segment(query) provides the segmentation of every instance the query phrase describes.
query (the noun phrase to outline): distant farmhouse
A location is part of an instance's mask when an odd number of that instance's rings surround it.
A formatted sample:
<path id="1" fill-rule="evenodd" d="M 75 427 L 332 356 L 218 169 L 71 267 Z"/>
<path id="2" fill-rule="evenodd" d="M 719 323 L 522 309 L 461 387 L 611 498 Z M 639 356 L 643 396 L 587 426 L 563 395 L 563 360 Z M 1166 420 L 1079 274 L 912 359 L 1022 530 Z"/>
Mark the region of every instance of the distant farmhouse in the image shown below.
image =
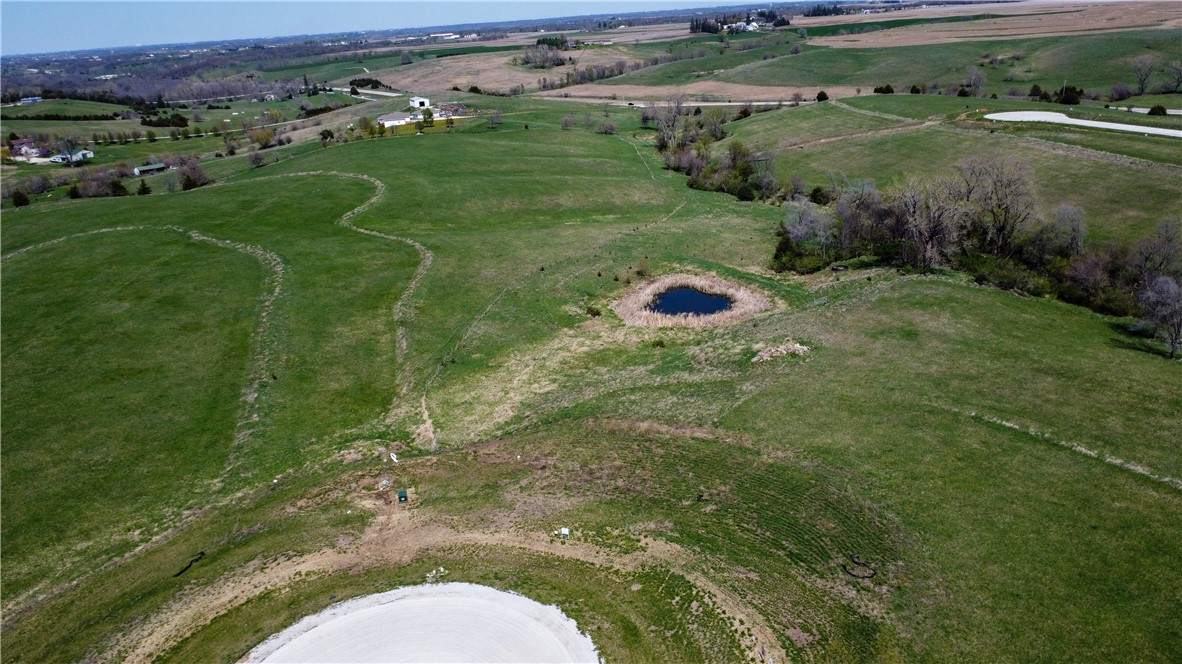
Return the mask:
<path id="1" fill-rule="evenodd" d="M 38 103 L 42 101 L 42 97 L 38 96 L 31 96 L 29 97 L 22 97 L 19 102 L 20 105 L 28 105 Z"/>
<path id="2" fill-rule="evenodd" d="M 28 138 L 12 140 L 12 155 L 15 157 L 37 157 L 41 156 L 41 151 L 36 145 L 34 139 Z"/>
<path id="3" fill-rule="evenodd" d="M 381 124 L 387 129 L 408 124 L 413 122 L 412 114 L 400 112 L 394 112 L 377 117 L 377 122 Z"/>

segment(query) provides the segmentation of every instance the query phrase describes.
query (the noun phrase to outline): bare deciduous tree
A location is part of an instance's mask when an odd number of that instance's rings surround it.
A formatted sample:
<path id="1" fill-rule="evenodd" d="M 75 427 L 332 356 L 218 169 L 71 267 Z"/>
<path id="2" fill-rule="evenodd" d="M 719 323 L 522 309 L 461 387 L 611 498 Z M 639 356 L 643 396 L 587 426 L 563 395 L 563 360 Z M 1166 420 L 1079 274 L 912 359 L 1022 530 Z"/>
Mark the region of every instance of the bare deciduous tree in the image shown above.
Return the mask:
<path id="1" fill-rule="evenodd" d="M 701 121 L 703 129 L 709 136 L 715 140 L 720 140 L 726 136 L 726 132 L 723 128 L 723 124 L 727 121 L 723 110 L 717 107 L 709 110 L 702 116 Z"/>
<path id="2" fill-rule="evenodd" d="M 973 91 L 973 95 L 979 93 L 982 87 L 984 86 L 986 79 L 984 72 L 974 67 L 970 67 L 967 72 L 966 79 L 966 87 Z"/>
<path id="3" fill-rule="evenodd" d="M 1076 286 L 1090 298 L 1096 296 L 1108 283 L 1109 279 L 1107 258 L 1103 254 L 1091 253 L 1076 257 L 1068 267 L 1066 276 L 1070 282 Z"/>
<path id="4" fill-rule="evenodd" d="M 1176 94 L 1182 92 L 1182 62 L 1176 61 L 1172 61 L 1163 68 L 1165 73 L 1169 78 L 1172 92 Z"/>
<path id="5" fill-rule="evenodd" d="M 1146 319 L 1155 325 L 1160 333 L 1164 333 L 1169 349 L 1169 356 L 1172 360 L 1177 356 L 1177 352 L 1182 343 L 1182 286 L 1176 278 L 1169 276 L 1159 276 L 1141 294 L 1141 305 Z"/>
<path id="6" fill-rule="evenodd" d="M 1167 220 L 1158 224 L 1153 234 L 1140 240 L 1134 247 L 1130 258 L 1132 268 L 1138 276 L 1138 283 L 1143 287 L 1149 286 L 1160 276 L 1182 272 L 1182 224 L 1177 220 Z"/>
<path id="7" fill-rule="evenodd" d="M 1064 248 L 1069 256 L 1074 256 L 1082 254 L 1087 233 L 1087 226 L 1085 220 L 1085 213 L 1083 209 L 1073 206 L 1064 204 L 1059 207 L 1056 214 L 1056 222 L 1059 228 Z"/>
<path id="8" fill-rule="evenodd" d="M 1147 53 L 1138 56 L 1132 59 L 1131 63 L 1132 71 L 1137 82 L 1138 86 L 1138 95 L 1144 95 L 1150 79 L 1157 69 L 1159 64 L 1159 60 L 1156 56 Z"/>
<path id="9" fill-rule="evenodd" d="M 969 233 L 971 239 L 979 243 L 982 250 L 1000 257 L 1009 257 L 1015 249 L 1015 236 L 1033 220 L 1035 207 L 1030 185 L 1032 175 L 1028 164 L 994 155 L 973 157 L 960 164 L 962 198 L 970 208 Z"/>
<path id="10" fill-rule="evenodd" d="M 959 196 L 958 183 L 950 179 L 928 180 L 911 179 L 896 192 L 892 201 L 892 212 L 903 235 L 905 256 L 908 262 L 924 270 L 930 270 L 945 264 L 958 243 L 964 216 L 963 199 Z"/>
<path id="11" fill-rule="evenodd" d="M 835 225 L 833 218 L 817 206 L 807 202 L 789 206 L 782 228 L 783 233 L 801 253 L 813 253 L 825 261 L 829 260 L 830 253 L 836 245 Z"/>

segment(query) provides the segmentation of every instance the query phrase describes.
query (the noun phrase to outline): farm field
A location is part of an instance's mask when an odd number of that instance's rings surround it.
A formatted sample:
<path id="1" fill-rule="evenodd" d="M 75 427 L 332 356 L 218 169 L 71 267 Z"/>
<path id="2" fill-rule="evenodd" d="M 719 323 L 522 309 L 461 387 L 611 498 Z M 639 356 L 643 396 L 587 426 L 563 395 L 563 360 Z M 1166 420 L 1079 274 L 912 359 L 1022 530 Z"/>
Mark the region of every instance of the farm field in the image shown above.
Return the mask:
<path id="1" fill-rule="evenodd" d="M 1141 322 L 987 283 L 943 266 L 925 270 L 864 255 L 808 275 L 774 271 L 773 257 L 796 198 L 752 201 L 694 188 L 657 148 L 663 104 L 587 103 L 542 95 L 492 96 L 448 89 L 454 83 L 529 80 L 552 73 L 510 63 L 525 38 L 439 54 L 422 48 L 407 66 L 393 50 L 261 70 L 271 79 L 376 77 L 407 92 L 462 101 L 479 115 L 417 134 L 413 124 L 379 137 L 353 128 L 405 102 L 386 98 L 312 118 L 289 145 L 222 157 L 217 137 L 108 146 L 101 165 L 191 146 L 213 183 L 182 192 L 151 183 L 151 195 L 68 200 L 57 189 L 18 209 L 6 201 L 0 235 L 3 462 L 0 466 L 2 662 L 240 661 L 269 636 L 344 600 L 434 581 L 479 583 L 559 607 L 611 662 L 1182 661 L 1177 561 L 1182 552 L 1182 366 Z M 723 50 L 714 35 L 680 39 L 669 25 L 626 29 L 651 41 L 586 49 L 579 65 L 702 47 L 719 54 L 657 66 L 579 88 L 648 91 L 650 100 L 698 84 L 840 91 L 829 101 L 750 108 L 685 101 L 683 124 L 703 122 L 689 149 L 713 168 L 745 150 L 758 154 L 777 184 L 821 195 L 854 184 L 889 193 L 910 180 L 955 174 L 968 157 L 994 156 L 1027 166 L 1035 220 L 1050 220 L 1072 205 L 1086 222 L 1085 246 L 1125 260 L 1182 207 L 1182 139 L 983 119 L 991 111 L 1054 110 L 1079 118 L 1182 129 L 1182 118 L 1145 116 L 1091 102 L 1071 107 L 1007 97 L 1006 88 L 1070 84 L 1106 88 L 1128 77 L 1126 59 L 1141 52 L 1182 59 L 1176 29 L 1047 36 L 1046 15 L 1032 38 L 867 48 L 819 46 L 790 32 L 737 39 Z M 612 306 L 649 279 L 672 274 L 713 275 L 755 292 L 771 304 L 748 318 L 715 326 L 649 327 L 627 324 Z M 911 82 L 952 81 L 979 65 L 1001 99 L 905 94 Z M 200 110 L 203 125 L 350 99 L 324 95 Z M 898 19 L 898 30 L 973 26 L 940 10 Z M 52 102 L 53 112 L 102 112 L 103 104 Z M 5 185 L 35 173 L 25 164 L 4 167 Z M 833 40 L 845 20 L 808 19 Z M 52 123 L 5 119 L 19 133 Z M 1013 67 L 981 59 L 1022 51 Z M 888 81 L 897 94 L 871 94 L 868 88 Z"/>

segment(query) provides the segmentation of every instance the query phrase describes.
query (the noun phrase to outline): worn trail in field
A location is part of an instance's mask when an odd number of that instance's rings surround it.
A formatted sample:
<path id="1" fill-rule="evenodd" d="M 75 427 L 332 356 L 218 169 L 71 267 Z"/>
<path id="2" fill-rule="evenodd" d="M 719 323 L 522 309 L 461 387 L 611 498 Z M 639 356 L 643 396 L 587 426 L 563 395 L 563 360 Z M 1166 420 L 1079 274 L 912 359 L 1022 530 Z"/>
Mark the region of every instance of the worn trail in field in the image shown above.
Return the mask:
<path id="1" fill-rule="evenodd" d="M 653 565 L 666 566 L 704 591 L 718 607 L 725 611 L 736 633 L 749 628 L 756 638 L 740 640 L 752 656 L 762 648 L 774 660 L 787 661 L 778 639 L 759 613 L 741 597 L 713 582 L 694 569 L 694 557 L 681 547 L 659 539 L 643 538 L 641 550 L 624 554 L 581 542 L 558 540 L 540 533 L 503 529 L 495 531 L 461 531 L 418 516 L 412 511 L 371 496 L 357 499 L 377 516 L 356 542 L 306 555 L 257 562 L 240 571 L 225 576 L 210 585 L 183 591 L 167 606 L 118 637 L 100 657 L 100 661 L 147 662 L 218 617 L 270 591 L 279 590 L 310 576 L 405 564 L 431 552 L 463 546 L 510 548 L 630 571 Z"/>

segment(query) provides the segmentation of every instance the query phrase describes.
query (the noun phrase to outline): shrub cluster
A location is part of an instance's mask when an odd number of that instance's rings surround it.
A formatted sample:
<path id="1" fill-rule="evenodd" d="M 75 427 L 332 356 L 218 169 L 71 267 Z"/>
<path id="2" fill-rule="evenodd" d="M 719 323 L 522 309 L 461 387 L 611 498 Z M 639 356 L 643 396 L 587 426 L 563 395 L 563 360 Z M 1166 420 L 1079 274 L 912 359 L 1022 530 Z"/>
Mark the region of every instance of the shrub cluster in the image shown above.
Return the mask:
<path id="1" fill-rule="evenodd" d="M 170 115 L 165 117 L 143 117 L 140 121 L 141 125 L 153 127 L 170 127 L 181 128 L 188 127 L 190 121 L 186 117 L 178 113 L 174 112 Z"/>
<path id="2" fill-rule="evenodd" d="M 745 105 L 732 117 L 729 110 L 722 107 L 715 107 L 703 112 L 699 106 L 690 114 L 681 102 L 676 100 L 668 105 L 645 109 L 641 116 L 642 127 L 655 127 L 657 131 L 656 146 L 663 156 L 666 168 L 685 173 L 689 176 L 688 185 L 697 189 L 726 192 L 746 201 L 776 197 L 780 188 L 775 174 L 774 153 L 753 151 L 736 139 L 727 145 L 725 154 L 716 156 L 710 147 L 727 136 L 723 124 L 748 117 L 756 110 L 749 104 Z"/>
<path id="3" fill-rule="evenodd" d="M 540 69 L 545 69 L 574 63 L 573 58 L 569 58 L 563 54 L 562 49 L 545 43 L 524 48 L 519 58 L 522 65 Z"/>
<path id="4" fill-rule="evenodd" d="M 382 88 L 391 88 L 389 86 L 376 79 L 365 77 L 360 78 L 356 78 L 349 81 L 350 86 L 375 90 Z"/>

